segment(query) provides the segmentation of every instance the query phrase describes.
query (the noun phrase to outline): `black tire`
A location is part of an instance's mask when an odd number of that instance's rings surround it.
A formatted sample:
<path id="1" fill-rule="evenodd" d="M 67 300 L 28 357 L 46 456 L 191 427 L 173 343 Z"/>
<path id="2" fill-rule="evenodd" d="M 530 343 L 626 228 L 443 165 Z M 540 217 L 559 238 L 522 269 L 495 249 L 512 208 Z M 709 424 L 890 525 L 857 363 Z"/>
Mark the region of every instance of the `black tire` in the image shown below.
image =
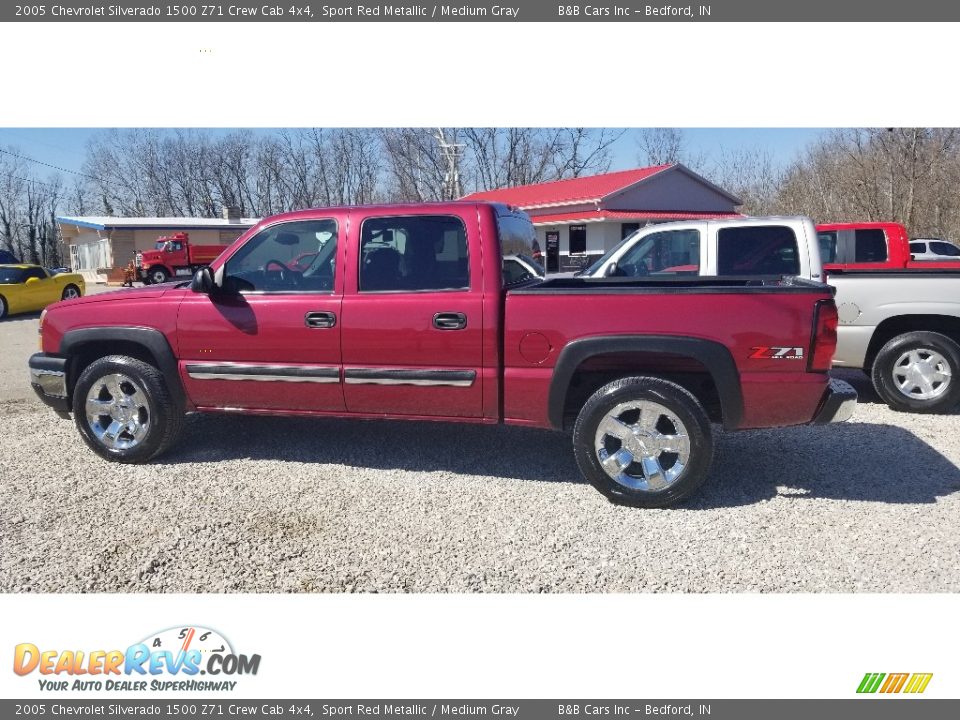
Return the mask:
<path id="1" fill-rule="evenodd" d="M 713 442 L 709 417 L 700 403 L 689 391 L 674 383 L 653 377 L 626 377 L 599 388 L 587 401 L 578 416 L 573 433 L 574 452 L 579 468 L 588 481 L 612 502 L 646 508 L 659 508 L 674 504 L 692 495 L 706 480 L 712 462 Z M 664 489 L 629 487 L 608 474 L 602 465 L 597 447 L 597 436 L 600 424 L 621 403 L 639 403 L 643 401 L 658 405 L 670 412 L 684 427 L 678 429 L 671 419 L 658 415 L 656 433 L 660 436 L 685 434 L 689 445 L 689 458 L 676 477 Z M 621 468 L 621 475 L 646 477 L 638 465 L 632 464 Z M 659 455 L 668 463 L 664 473 L 672 472 L 680 455 Z M 616 447 L 608 447 L 609 442 L 619 443 L 605 436 L 604 452 L 616 454 Z M 629 422 L 628 412 L 619 416 Z"/>
<path id="2" fill-rule="evenodd" d="M 113 355 L 94 360 L 81 374 L 73 391 L 73 408 L 75 424 L 86 444 L 100 456 L 111 461 L 126 463 L 139 463 L 146 462 L 167 450 L 177 439 L 184 421 L 184 413 L 172 397 L 159 370 L 148 363 L 127 356 Z M 96 422 L 98 427 L 94 427 L 86 412 L 87 397 L 92 387 L 112 375 L 120 375 L 132 381 L 120 390 L 126 394 L 133 388 L 141 392 L 143 396 L 127 395 L 138 400 L 131 404 L 143 403 L 137 416 L 138 426 L 143 428 L 144 435 L 139 439 L 125 430 L 119 434 L 118 440 L 126 436 L 137 441 L 130 447 L 116 447 L 98 437 L 97 432 L 113 418 L 106 413 Z M 112 394 L 107 390 L 101 390 L 100 402 L 109 403 Z"/>
<path id="3" fill-rule="evenodd" d="M 946 412 L 956 407 L 960 401 L 960 345 L 948 336 L 935 332 L 917 331 L 903 334 L 891 339 L 881 348 L 873 362 L 871 377 L 874 388 L 883 401 L 894 410 L 905 412 L 933 414 Z M 908 391 L 901 391 L 894 372 L 899 372 L 902 379 L 907 380 L 903 358 L 908 352 L 918 352 L 921 359 L 932 359 L 931 353 L 936 353 L 947 367 L 950 376 L 944 383 L 939 372 L 932 377 L 931 385 L 933 392 L 932 397 L 922 397 L 926 392 L 920 387 L 908 388 Z"/>
<path id="4" fill-rule="evenodd" d="M 165 268 L 161 267 L 156 267 L 148 271 L 147 276 L 150 280 L 150 284 L 161 284 L 167 282 L 169 279 L 169 274 Z"/>
<path id="5" fill-rule="evenodd" d="M 6 300 L 1 294 L 0 297 L 0 319 L 5 318 L 8 314 L 8 308 Z"/>
<path id="6" fill-rule="evenodd" d="M 68 295 L 71 290 L 76 292 L 76 297 L 81 297 L 82 293 L 77 285 L 71 283 L 66 286 L 65 287 L 61 296 L 61 299 L 64 300 L 68 299 Z"/>

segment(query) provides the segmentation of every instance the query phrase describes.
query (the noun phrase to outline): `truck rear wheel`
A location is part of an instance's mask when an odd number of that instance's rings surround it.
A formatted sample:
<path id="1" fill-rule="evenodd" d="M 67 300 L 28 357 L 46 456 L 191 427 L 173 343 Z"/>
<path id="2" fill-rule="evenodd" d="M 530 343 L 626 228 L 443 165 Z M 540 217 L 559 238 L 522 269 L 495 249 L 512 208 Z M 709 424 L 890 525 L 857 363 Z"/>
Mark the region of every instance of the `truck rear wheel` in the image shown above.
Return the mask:
<path id="1" fill-rule="evenodd" d="M 613 502 L 647 508 L 664 507 L 678 502 L 694 493 L 705 481 L 712 461 L 713 445 L 710 421 L 703 407 L 691 393 L 675 383 L 652 377 L 626 377 L 603 386 L 588 399 L 577 418 L 573 435 L 574 452 L 579 468 L 592 485 Z"/>
<path id="2" fill-rule="evenodd" d="M 873 362 L 872 379 L 875 390 L 892 409 L 916 413 L 939 413 L 951 410 L 960 402 L 960 377 L 954 381 L 953 376 L 960 372 L 960 346 L 948 336 L 936 332 L 919 331 L 902 334 L 888 341 L 881 349 Z"/>
<path id="3" fill-rule="evenodd" d="M 170 395 L 163 376 L 158 369 L 145 362 L 125 356 L 114 355 L 95 360 L 81 374 L 73 391 L 73 408 L 75 423 L 86 444 L 100 456 L 112 461 L 128 463 L 145 462 L 166 450 L 177 439 L 185 417 Z"/>

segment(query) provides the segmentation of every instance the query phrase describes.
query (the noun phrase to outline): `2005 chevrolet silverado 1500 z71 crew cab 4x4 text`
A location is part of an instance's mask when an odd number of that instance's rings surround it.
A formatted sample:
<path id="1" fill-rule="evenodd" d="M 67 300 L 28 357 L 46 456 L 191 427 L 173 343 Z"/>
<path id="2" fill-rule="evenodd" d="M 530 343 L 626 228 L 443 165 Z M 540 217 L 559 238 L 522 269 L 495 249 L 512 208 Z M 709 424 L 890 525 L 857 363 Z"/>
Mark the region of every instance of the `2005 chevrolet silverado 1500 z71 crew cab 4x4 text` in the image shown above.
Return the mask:
<path id="1" fill-rule="evenodd" d="M 816 282 L 775 278 L 563 279 L 549 281 L 502 271 L 503 256 L 532 254 L 535 233 L 527 215 L 498 204 L 454 203 L 318 209 L 270 217 L 249 231 L 191 281 L 93 296 L 52 306 L 41 320 L 42 351 L 29 360 L 33 387 L 44 401 L 74 420 L 87 445 L 107 459 L 143 463 L 171 447 L 186 412 L 207 411 L 503 423 L 540 428 L 572 429 L 575 458 L 590 483 L 612 500 L 647 507 L 666 506 L 691 494 L 705 480 L 712 458 L 711 420 L 735 430 L 846 420 L 855 405 L 855 391 L 827 377 L 836 341 L 836 311 L 831 288 Z"/>

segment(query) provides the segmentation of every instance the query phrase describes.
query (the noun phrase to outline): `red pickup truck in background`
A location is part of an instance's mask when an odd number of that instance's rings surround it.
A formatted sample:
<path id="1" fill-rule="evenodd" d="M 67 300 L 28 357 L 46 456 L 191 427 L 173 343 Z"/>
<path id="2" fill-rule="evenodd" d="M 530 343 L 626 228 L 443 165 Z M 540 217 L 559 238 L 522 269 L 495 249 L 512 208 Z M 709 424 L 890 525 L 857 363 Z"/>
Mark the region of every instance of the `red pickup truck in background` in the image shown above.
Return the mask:
<path id="1" fill-rule="evenodd" d="M 198 269 L 213 262 L 229 245 L 195 245 L 190 242 L 188 232 L 179 232 L 170 236 L 158 237 L 153 250 L 137 253 L 135 260 L 139 277 L 146 284 L 160 284 L 177 277 L 190 277 Z"/>
<path id="2" fill-rule="evenodd" d="M 666 506 L 692 494 L 706 478 L 713 454 L 711 421 L 732 430 L 840 421 L 850 416 L 857 397 L 851 387 L 828 377 L 836 342 L 837 312 L 828 285 L 795 278 L 565 278 L 548 281 L 503 269 L 504 256 L 531 255 L 536 234 L 527 215 L 499 204 L 455 202 L 314 209 L 264 219 L 189 282 L 102 294 L 51 306 L 41 319 L 42 351 L 28 361 L 37 395 L 64 416 L 72 412 L 83 439 L 99 455 L 120 462 L 146 462 L 171 447 L 188 411 L 230 412 L 497 423 L 572 431 L 575 459 L 586 478 L 611 500 L 646 507 Z"/>
<path id="3" fill-rule="evenodd" d="M 920 268 L 932 270 L 960 268 L 960 261 L 914 261 L 910 251 L 910 239 L 906 229 L 902 224 L 890 222 L 859 222 L 855 223 L 829 223 L 816 225 L 820 249 L 821 261 L 825 271 L 838 270 L 887 270 Z"/>

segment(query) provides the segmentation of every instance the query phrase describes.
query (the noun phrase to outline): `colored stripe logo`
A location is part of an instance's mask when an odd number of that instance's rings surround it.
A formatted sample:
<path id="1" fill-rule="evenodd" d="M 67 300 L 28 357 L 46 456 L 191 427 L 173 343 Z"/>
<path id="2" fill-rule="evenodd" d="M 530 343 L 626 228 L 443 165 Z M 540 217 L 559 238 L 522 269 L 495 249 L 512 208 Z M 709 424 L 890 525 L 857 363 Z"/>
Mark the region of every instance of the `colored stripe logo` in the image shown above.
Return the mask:
<path id="1" fill-rule="evenodd" d="M 919 694 L 924 692 L 933 676 L 933 673 L 871 673 L 867 672 L 864 676 L 856 691 L 859 694 L 871 694 L 875 693 L 888 694 L 902 693 L 909 694 Z"/>

